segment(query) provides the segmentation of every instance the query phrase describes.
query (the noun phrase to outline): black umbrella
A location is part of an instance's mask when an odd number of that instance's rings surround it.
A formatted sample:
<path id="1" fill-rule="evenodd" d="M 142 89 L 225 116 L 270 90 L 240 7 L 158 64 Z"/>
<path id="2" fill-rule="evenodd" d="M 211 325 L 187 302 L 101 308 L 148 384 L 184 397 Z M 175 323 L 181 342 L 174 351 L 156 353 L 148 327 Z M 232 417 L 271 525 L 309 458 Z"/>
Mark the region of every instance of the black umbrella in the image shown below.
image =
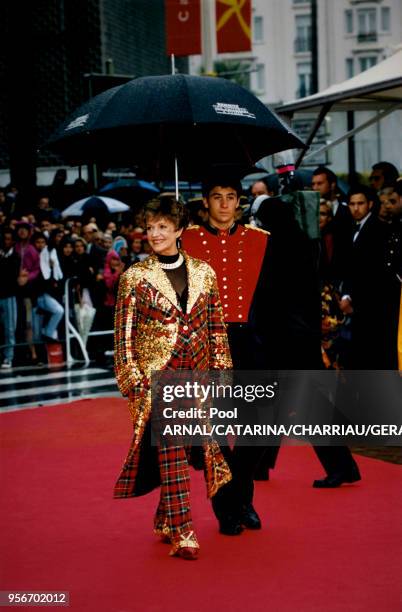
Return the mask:
<path id="1" fill-rule="evenodd" d="M 113 166 L 132 164 L 142 176 L 154 179 L 173 178 L 176 159 L 179 166 L 180 178 L 197 180 L 213 165 L 232 164 L 240 169 L 247 168 L 257 160 L 273 153 L 287 149 L 304 147 L 303 143 L 275 113 L 259 101 L 257 97 L 239 85 L 221 78 L 178 75 L 142 77 L 106 91 L 93 98 L 76 110 L 51 138 L 47 146 L 61 154 L 71 163 L 77 164 L 95 161 Z"/>

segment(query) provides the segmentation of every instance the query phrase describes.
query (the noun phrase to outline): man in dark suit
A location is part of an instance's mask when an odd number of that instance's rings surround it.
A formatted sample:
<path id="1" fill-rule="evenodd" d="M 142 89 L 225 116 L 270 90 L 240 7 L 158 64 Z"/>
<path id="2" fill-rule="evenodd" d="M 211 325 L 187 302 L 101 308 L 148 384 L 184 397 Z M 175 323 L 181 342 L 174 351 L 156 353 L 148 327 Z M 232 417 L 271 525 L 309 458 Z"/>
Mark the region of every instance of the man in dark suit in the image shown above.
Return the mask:
<path id="1" fill-rule="evenodd" d="M 314 171 L 312 177 L 312 182 L 311 187 L 313 191 L 318 191 L 320 195 L 320 198 L 330 202 L 335 223 L 341 226 L 350 224 L 351 218 L 345 202 L 344 202 L 338 186 L 338 180 L 336 174 L 328 168 L 324 166 L 319 166 Z"/>
<path id="2" fill-rule="evenodd" d="M 387 369 L 383 348 L 382 328 L 386 315 L 384 295 L 385 289 L 385 252 L 386 230 L 385 226 L 372 212 L 377 195 L 369 188 L 363 185 L 357 185 L 348 193 L 348 206 L 354 222 L 345 247 L 348 254 L 348 264 L 342 289 L 341 309 L 346 314 L 352 315 L 352 330 L 350 360 L 349 367 L 353 369 Z"/>
<path id="3" fill-rule="evenodd" d="M 256 338 L 253 346 L 261 348 L 256 357 L 257 363 L 256 368 L 264 370 L 319 370 L 323 368 L 321 353 L 321 303 L 315 250 L 306 234 L 301 230 L 288 208 L 277 197 L 265 200 L 259 211 L 263 226 L 271 233 L 268 251 L 263 264 L 250 312 L 250 325 Z M 316 488 L 337 488 L 343 484 L 360 481 L 360 472 L 347 446 L 321 446 L 313 445 L 314 450 L 326 473 L 324 478 L 315 480 L 312 485 Z M 266 468 L 274 468 L 278 447 L 272 446 L 268 448 L 257 469 L 259 480 L 268 479 Z"/>
<path id="4" fill-rule="evenodd" d="M 97 244 L 97 239 L 99 230 L 96 224 L 92 223 L 88 223 L 82 228 L 82 232 L 83 236 L 87 243 L 87 252 L 90 256 L 92 265 L 96 273 L 103 271 L 107 250 L 103 248 Z"/>

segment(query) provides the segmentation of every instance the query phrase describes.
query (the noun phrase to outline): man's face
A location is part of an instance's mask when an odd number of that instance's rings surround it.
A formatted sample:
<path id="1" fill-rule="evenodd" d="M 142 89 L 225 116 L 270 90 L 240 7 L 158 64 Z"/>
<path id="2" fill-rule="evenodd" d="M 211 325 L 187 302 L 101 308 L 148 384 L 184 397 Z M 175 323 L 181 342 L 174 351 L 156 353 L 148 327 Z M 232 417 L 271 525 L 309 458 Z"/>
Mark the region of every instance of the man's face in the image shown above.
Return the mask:
<path id="1" fill-rule="evenodd" d="M 5 233 L 3 238 L 3 242 L 4 248 L 6 251 L 12 247 L 14 243 L 13 236 L 11 233 Z"/>
<path id="2" fill-rule="evenodd" d="M 252 185 L 251 190 L 251 194 L 254 198 L 260 195 L 270 195 L 268 189 L 266 185 L 263 181 L 257 181 Z"/>
<path id="3" fill-rule="evenodd" d="M 227 187 L 215 186 L 209 193 L 207 198 L 203 198 L 204 205 L 208 210 L 209 220 L 211 224 L 219 229 L 227 229 L 233 225 L 235 218 L 235 212 L 239 205 L 239 197 L 235 189 L 231 187 Z"/>
<path id="4" fill-rule="evenodd" d="M 383 186 L 384 182 L 384 178 L 382 170 L 373 170 L 369 178 L 370 185 L 375 191 L 379 191 Z"/>
<path id="5" fill-rule="evenodd" d="M 49 198 L 45 197 L 41 197 L 38 202 L 38 208 L 42 210 L 47 210 L 49 207 Z"/>
<path id="6" fill-rule="evenodd" d="M 368 214 L 371 209 L 373 205 L 373 201 L 368 201 L 364 194 L 355 194 L 350 197 L 348 206 L 354 221 L 361 221 Z"/>
<path id="7" fill-rule="evenodd" d="M 321 198 L 330 199 L 333 184 L 331 185 L 328 180 L 326 174 L 319 174 L 317 175 L 313 175 L 312 180 L 312 190 L 319 192 Z"/>
<path id="8" fill-rule="evenodd" d="M 51 223 L 47 220 L 43 220 L 40 225 L 40 228 L 42 232 L 50 232 L 52 228 L 52 227 Z"/>
<path id="9" fill-rule="evenodd" d="M 383 210 L 386 217 L 390 220 L 396 219 L 402 216 L 402 198 L 397 192 L 392 192 L 385 195 L 385 194 L 380 195 L 381 207 Z"/>
<path id="10" fill-rule="evenodd" d="M 84 239 L 85 239 L 87 243 L 90 243 L 95 242 L 96 232 L 91 228 L 86 227 L 88 226 L 84 226 L 82 233 Z"/>
<path id="11" fill-rule="evenodd" d="M 40 237 L 40 238 L 35 239 L 34 244 L 35 247 L 38 251 L 42 251 L 46 246 L 46 241 L 45 239 Z"/>

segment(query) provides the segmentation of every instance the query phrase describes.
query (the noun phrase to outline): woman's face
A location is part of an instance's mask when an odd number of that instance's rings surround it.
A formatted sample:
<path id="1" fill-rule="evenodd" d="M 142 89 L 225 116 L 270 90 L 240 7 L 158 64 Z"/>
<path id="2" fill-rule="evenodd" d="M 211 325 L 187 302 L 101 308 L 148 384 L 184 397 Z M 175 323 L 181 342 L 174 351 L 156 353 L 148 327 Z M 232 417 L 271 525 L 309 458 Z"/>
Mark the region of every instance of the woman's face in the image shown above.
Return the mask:
<path id="1" fill-rule="evenodd" d="M 103 237 L 103 247 L 107 249 L 108 250 L 112 247 L 113 241 L 112 237 L 110 235 L 106 234 Z"/>
<path id="2" fill-rule="evenodd" d="M 120 265 L 120 259 L 116 257 L 111 257 L 109 262 L 110 268 L 114 270 L 118 268 Z"/>
<path id="3" fill-rule="evenodd" d="M 321 230 L 331 221 L 332 217 L 332 215 L 330 207 L 326 204 L 320 204 L 319 219 L 319 229 Z"/>
<path id="4" fill-rule="evenodd" d="M 172 221 L 165 217 L 159 216 L 148 216 L 146 226 L 147 239 L 154 253 L 161 255 L 174 255 L 178 252 L 176 240 L 181 236 L 183 230 L 181 229 L 177 230 L 175 225 Z"/>
<path id="5" fill-rule="evenodd" d="M 75 245 L 74 246 L 75 253 L 79 255 L 83 254 L 85 251 L 85 245 L 80 241 L 76 241 Z"/>
<path id="6" fill-rule="evenodd" d="M 69 255 L 70 257 L 73 251 L 73 247 L 72 244 L 68 243 L 66 243 L 63 247 L 63 255 L 68 257 Z"/>
<path id="7" fill-rule="evenodd" d="M 142 249 L 142 240 L 139 238 L 135 238 L 132 242 L 132 246 L 131 248 L 134 253 L 141 253 Z"/>

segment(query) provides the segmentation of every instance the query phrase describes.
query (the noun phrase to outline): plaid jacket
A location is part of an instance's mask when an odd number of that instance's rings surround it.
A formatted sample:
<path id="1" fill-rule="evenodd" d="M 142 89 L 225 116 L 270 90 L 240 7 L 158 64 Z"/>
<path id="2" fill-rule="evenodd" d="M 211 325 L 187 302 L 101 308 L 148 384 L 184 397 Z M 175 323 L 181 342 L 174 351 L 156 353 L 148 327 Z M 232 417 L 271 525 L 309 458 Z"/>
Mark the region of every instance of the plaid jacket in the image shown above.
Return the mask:
<path id="1" fill-rule="evenodd" d="M 188 285 L 188 296 L 186 312 L 182 311 L 173 287 L 154 254 L 142 262 L 133 265 L 121 276 L 115 314 L 115 369 L 117 381 L 121 393 L 129 397 L 129 409 L 134 423 L 134 435 L 131 447 L 115 489 L 115 497 L 128 497 L 136 495 L 135 483 L 139 462 L 139 448 L 151 408 L 150 378 L 153 370 L 179 369 L 184 354 L 191 370 L 230 369 L 232 365 L 215 273 L 207 263 L 193 258 L 183 252 L 187 269 Z M 217 445 L 213 441 L 205 450 L 208 495 L 213 495 L 219 487 L 230 479 L 230 473 Z"/>

